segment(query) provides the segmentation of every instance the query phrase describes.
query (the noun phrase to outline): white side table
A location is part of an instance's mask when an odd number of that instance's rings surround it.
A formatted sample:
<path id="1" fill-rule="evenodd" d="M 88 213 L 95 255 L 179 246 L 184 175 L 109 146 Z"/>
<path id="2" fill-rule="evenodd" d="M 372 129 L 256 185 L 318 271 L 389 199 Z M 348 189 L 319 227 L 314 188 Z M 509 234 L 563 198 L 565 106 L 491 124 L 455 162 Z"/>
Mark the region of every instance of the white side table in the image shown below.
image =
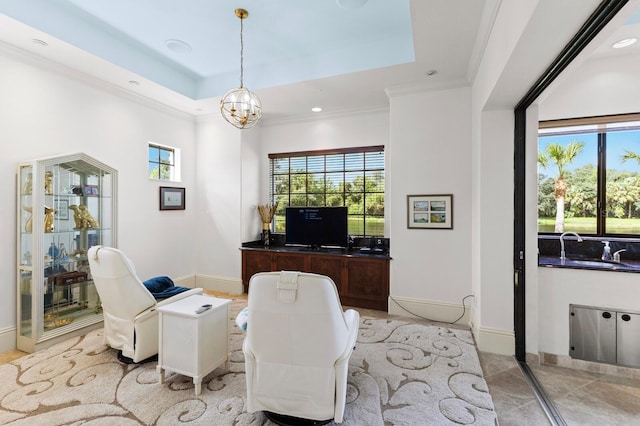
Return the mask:
<path id="1" fill-rule="evenodd" d="M 170 371 L 192 377 L 194 382 L 196 395 L 201 394 L 201 383 L 203 378 L 213 370 L 227 361 L 229 352 L 229 334 L 228 336 L 231 300 L 199 295 L 193 295 L 180 300 L 158 308 L 159 316 L 159 349 L 157 370 L 160 376 L 160 383 L 164 383 L 165 371 Z M 195 311 L 203 305 L 212 305 L 201 313 Z"/>

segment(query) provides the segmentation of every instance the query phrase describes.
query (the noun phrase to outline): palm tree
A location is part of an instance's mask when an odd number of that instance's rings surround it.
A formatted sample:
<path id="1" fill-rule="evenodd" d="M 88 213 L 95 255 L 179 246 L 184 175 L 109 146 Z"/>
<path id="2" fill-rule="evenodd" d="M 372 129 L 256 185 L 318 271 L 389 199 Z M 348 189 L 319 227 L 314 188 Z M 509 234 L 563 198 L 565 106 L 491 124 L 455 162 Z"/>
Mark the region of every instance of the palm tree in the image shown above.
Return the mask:
<path id="1" fill-rule="evenodd" d="M 573 162 L 577 156 L 584 148 L 584 142 L 580 141 L 573 141 L 566 145 L 566 147 L 556 143 L 551 143 L 547 146 L 545 152 L 538 153 L 538 162 L 544 168 L 548 168 L 550 160 L 556 165 L 558 174 L 554 184 L 554 194 L 556 202 L 556 216 L 554 232 L 560 233 L 564 232 L 564 210 L 568 184 L 566 180 L 567 166 Z"/>
<path id="2" fill-rule="evenodd" d="M 629 160 L 636 160 L 640 165 L 640 154 L 627 150 L 625 150 L 625 154 L 622 155 L 621 159 L 621 163 L 624 163 Z"/>
<path id="3" fill-rule="evenodd" d="M 638 198 L 640 198 L 640 192 L 638 189 L 640 186 L 640 176 L 634 173 L 634 176 L 627 178 L 627 184 L 626 188 L 629 192 L 628 196 L 626 200 L 629 204 L 628 205 L 628 218 L 632 218 L 632 209 L 634 205 L 638 202 Z M 624 163 L 629 160 L 635 160 L 640 166 L 640 154 L 627 150 L 625 150 L 625 154 L 621 155 L 621 163 Z"/>

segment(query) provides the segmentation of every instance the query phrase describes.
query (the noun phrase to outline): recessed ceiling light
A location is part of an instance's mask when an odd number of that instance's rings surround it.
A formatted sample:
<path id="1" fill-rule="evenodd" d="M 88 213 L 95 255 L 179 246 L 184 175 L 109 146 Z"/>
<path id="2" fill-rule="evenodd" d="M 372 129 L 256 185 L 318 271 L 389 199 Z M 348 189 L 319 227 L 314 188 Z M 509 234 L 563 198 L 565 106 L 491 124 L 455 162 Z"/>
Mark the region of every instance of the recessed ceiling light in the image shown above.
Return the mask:
<path id="1" fill-rule="evenodd" d="M 432 70 L 428 70 L 426 73 L 427 76 L 433 76 L 437 74 L 438 72 L 437 70 L 433 69 Z"/>
<path id="2" fill-rule="evenodd" d="M 314 112 L 321 112 L 322 110 L 322 108 L 320 107 L 313 107 L 311 110 Z"/>
<path id="3" fill-rule="evenodd" d="M 133 80 L 128 81 L 129 84 L 133 86 L 138 86 L 140 84 L 139 81 Z"/>
<path id="4" fill-rule="evenodd" d="M 165 46 L 170 50 L 176 53 L 189 53 L 192 51 L 192 47 L 187 43 L 181 40 L 175 39 L 169 39 L 165 41 Z"/>
<path id="5" fill-rule="evenodd" d="M 368 0 L 336 0 L 336 4 L 337 3 L 339 7 L 346 9 L 356 9 L 363 6 L 363 5 L 367 3 Z"/>
<path id="6" fill-rule="evenodd" d="M 48 46 L 48 43 L 42 40 L 38 39 L 32 39 L 32 43 L 33 43 L 40 46 Z"/>
<path id="7" fill-rule="evenodd" d="M 638 39 L 636 38 L 628 38 L 619 41 L 613 44 L 612 47 L 618 49 L 618 48 L 622 48 L 630 46 L 636 43 Z"/>

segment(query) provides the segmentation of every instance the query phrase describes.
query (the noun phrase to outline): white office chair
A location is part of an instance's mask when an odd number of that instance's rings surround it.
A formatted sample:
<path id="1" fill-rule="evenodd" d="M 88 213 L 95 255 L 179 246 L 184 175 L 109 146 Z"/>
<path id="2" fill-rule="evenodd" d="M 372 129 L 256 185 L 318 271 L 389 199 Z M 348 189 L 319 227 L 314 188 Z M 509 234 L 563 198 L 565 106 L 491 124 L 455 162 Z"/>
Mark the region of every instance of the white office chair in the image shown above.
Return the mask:
<path id="1" fill-rule="evenodd" d="M 122 251 L 111 247 L 93 246 L 88 250 L 88 256 L 91 274 L 101 301 L 104 315 L 104 341 L 106 345 L 119 350 L 126 361 L 137 363 L 158 354 L 158 316 L 157 307 L 176 301 L 194 294 L 202 294 L 203 290 L 199 288 L 188 290 L 158 302 L 138 277 L 133 264 Z"/>
<path id="2" fill-rule="evenodd" d="M 348 361 L 354 349 L 359 323 L 359 313 L 354 310 L 343 311 L 335 284 L 329 277 L 315 274 L 284 271 L 255 274 L 250 281 L 248 301 L 248 325 L 243 347 L 245 357 L 247 390 L 247 412 L 265 411 L 272 420 L 279 422 L 272 414 L 321 422 L 333 419 L 337 423 L 342 423 L 346 400 Z"/>

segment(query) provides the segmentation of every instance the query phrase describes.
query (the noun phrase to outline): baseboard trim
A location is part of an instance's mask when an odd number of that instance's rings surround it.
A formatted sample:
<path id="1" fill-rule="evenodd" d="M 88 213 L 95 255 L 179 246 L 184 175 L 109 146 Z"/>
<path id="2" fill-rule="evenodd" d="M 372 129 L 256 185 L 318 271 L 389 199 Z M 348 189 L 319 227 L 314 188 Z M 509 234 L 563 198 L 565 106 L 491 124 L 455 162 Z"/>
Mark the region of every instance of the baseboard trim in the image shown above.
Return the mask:
<path id="1" fill-rule="evenodd" d="M 501 329 L 497 329 L 488 327 L 480 327 L 478 328 L 472 328 L 478 349 L 480 351 L 503 355 L 508 355 L 513 356 L 515 353 L 515 337 L 514 332 Z"/>
<path id="2" fill-rule="evenodd" d="M 15 326 L 12 326 L 0 329 L 0 353 L 11 351 L 16 349 L 17 337 L 17 329 Z"/>
<path id="3" fill-rule="evenodd" d="M 539 352 L 539 360 L 540 364 L 558 366 L 571 369 L 598 373 L 610 375 L 627 378 L 640 379 L 640 368 L 618 365 L 575 359 L 567 355 L 562 355 Z"/>
<path id="4" fill-rule="evenodd" d="M 190 288 L 196 288 L 196 274 L 186 276 L 173 279 L 174 284 L 177 286 L 185 287 Z"/>
<path id="5" fill-rule="evenodd" d="M 471 320 L 471 306 L 467 305 L 446 303 L 437 301 L 433 301 L 395 296 L 389 296 L 388 301 L 388 310 L 389 314 L 407 316 L 414 318 L 420 318 L 420 317 L 434 321 L 445 322 L 452 322 L 459 318 L 456 324 L 468 324 Z"/>
<path id="6" fill-rule="evenodd" d="M 389 312 L 391 314 L 417 318 L 421 317 L 434 321 L 449 323 L 459 318 L 456 324 L 469 325 L 479 350 L 492 353 L 511 356 L 515 354 L 515 338 L 513 330 L 506 330 L 480 326 L 473 321 L 473 306 L 420 299 L 416 299 L 396 296 L 389 296 L 388 300 Z"/>
<path id="7" fill-rule="evenodd" d="M 242 279 L 196 274 L 194 287 L 199 287 L 208 290 L 217 291 L 232 294 L 242 294 L 243 290 Z"/>

